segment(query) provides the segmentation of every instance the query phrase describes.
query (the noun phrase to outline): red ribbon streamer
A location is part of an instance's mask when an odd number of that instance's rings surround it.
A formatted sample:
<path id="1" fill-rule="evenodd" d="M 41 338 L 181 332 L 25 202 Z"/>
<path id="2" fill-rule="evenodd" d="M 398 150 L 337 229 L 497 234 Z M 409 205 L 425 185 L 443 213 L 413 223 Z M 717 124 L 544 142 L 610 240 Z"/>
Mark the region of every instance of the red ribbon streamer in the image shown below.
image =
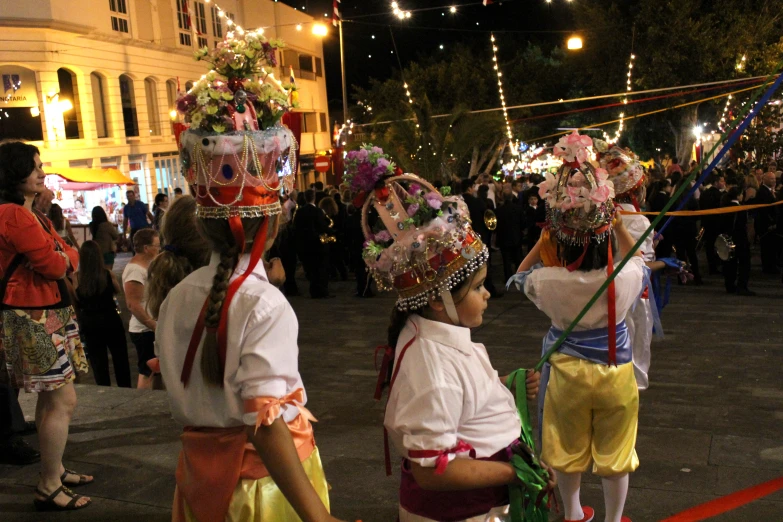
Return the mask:
<path id="1" fill-rule="evenodd" d="M 389 345 L 387 350 L 384 355 L 384 362 L 382 362 L 381 370 L 376 388 L 375 400 L 380 400 L 383 384 L 388 371 L 388 364 L 393 363 L 394 351 Z M 397 361 L 389 386 L 389 394 L 391 393 L 392 387 L 398 374 L 401 363 L 407 350 L 414 342 L 418 334 L 418 327 L 413 323 L 415 334 L 404 346 Z M 389 476 L 392 474 L 391 465 L 390 450 L 388 438 L 388 432 L 384 426 L 384 455 L 386 475 Z M 376 350 L 376 357 L 378 349 L 383 347 L 378 347 Z"/>
<path id="2" fill-rule="evenodd" d="M 209 296 L 201 309 L 196 326 L 190 340 L 181 375 L 181 381 L 186 388 L 188 385 L 196 352 L 201 341 L 203 334 L 205 323 L 205 317 L 209 301 Z"/>
<path id="3" fill-rule="evenodd" d="M 436 461 L 435 474 L 439 475 L 444 473 L 449 462 L 448 456 L 451 454 L 463 453 L 468 452 L 471 458 L 475 459 L 476 453 L 474 448 L 469 444 L 460 440 L 456 446 L 450 449 L 444 450 L 410 450 L 408 453 L 409 458 L 430 458 L 437 457 Z"/>
<path id="4" fill-rule="evenodd" d="M 689 509 L 664 520 L 661 522 L 697 522 L 711 518 L 735 509 L 769 495 L 779 490 L 783 489 L 783 476 L 779 478 L 736 492 Z"/>
<path id="5" fill-rule="evenodd" d="M 616 334 L 616 304 L 615 281 L 613 278 L 607 288 L 608 312 L 608 366 L 616 366 Z M 614 269 L 613 264 L 613 252 L 611 236 L 607 240 L 608 255 L 607 253 L 607 276 L 611 277 Z"/>

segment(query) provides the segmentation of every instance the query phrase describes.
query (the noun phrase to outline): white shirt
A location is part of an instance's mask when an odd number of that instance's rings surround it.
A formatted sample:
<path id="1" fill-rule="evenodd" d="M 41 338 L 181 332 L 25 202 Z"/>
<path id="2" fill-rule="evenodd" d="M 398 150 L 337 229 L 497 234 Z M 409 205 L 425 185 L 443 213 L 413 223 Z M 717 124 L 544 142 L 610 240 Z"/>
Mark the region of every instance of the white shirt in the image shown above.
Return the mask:
<path id="1" fill-rule="evenodd" d="M 122 275 L 123 288 L 127 282 L 135 282 L 140 283 L 145 288 L 149 270 L 135 263 L 128 263 L 125 268 Z M 134 316 L 131 314 L 129 325 L 129 332 L 134 333 L 139 333 L 150 332 L 151 330 Z M 145 290 L 141 303 L 142 307 L 147 311 L 147 295 Z"/>
<path id="2" fill-rule="evenodd" d="M 556 328 L 564 330 L 575 318 L 606 280 L 606 268 L 584 272 L 577 270 L 570 272 L 564 267 L 545 267 L 534 270 L 525 280 L 525 293 L 536 306 L 549 317 Z M 644 259 L 634 255 L 615 278 L 616 314 L 617 324 L 621 323 L 642 291 Z M 608 303 L 605 291 L 573 330 L 580 331 L 607 327 L 608 317 Z"/>
<path id="3" fill-rule="evenodd" d="M 641 214 L 624 214 L 622 218 L 625 226 L 632 238 L 636 241 L 641 237 L 650 225 L 649 219 L 645 216 Z M 655 254 L 653 242 L 655 231 L 651 231 L 651 233 L 647 236 L 640 249 L 643 259 L 647 262 L 655 261 Z M 635 207 L 631 204 L 622 203 L 618 205 L 624 210 L 632 212 L 636 212 Z"/>
<path id="4" fill-rule="evenodd" d="M 227 427 L 256 424 L 257 413 L 244 413 L 243 400 L 259 397 L 282 397 L 303 386 L 298 370 L 298 322 L 293 310 L 279 290 L 269 283 L 261 261 L 238 290 L 229 306 L 227 348 L 224 383 L 224 388 L 207 385 L 202 378 L 200 362 L 203 338 L 195 357 L 188 387 L 184 388 L 180 378 L 189 343 L 200 311 L 211 288 L 219 257 L 213 254 L 210 264 L 189 275 L 171 291 L 161 307 L 156 334 L 156 355 L 160 358 L 161 370 L 174 419 L 183 425 L 205 427 Z M 285 405 L 281 412 L 286 422 L 291 421 L 300 413 L 295 405 Z M 244 273 L 249 263 L 249 254 L 241 257 L 232 280 Z"/>
<path id="5" fill-rule="evenodd" d="M 470 329 L 428 320 L 413 314 L 400 334 L 396 352 L 398 359 L 405 344 L 416 335 L 414 343 L 408 348 L 390 395 L 384 422 L 391 441 L 400 455 L 408 457 L 408 450 L 447 450 L 455 447 L 459 440 L 469 444 L 475 449 L 477 458 L 489 457 L 506 447 L 520 436 L 521 426 L 513 396 L 500 381 L 497 371 L 492 368 L 485 346 L 471 342 Z M 423 459 L 414 457 L 409 460 L 426 467 L 435 467 L 436 457 Z M 456 458 L 469 458 L 468 453 L 460 453 Z M 449 462 L 455 458 L 454 454 L 449 454 Z M 418 326 L 418 335 L 413 325 Z"/>

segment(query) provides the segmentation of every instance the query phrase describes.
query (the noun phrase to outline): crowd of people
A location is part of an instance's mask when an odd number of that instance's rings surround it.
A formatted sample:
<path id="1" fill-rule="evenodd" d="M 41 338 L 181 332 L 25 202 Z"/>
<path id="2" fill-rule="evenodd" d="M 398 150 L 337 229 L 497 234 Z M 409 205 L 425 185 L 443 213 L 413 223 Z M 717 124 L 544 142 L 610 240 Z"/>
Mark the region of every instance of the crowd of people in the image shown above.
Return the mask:
<path id="1" fill-rule="evenodd" d="M 312 299 L 330 298 L 329 281 L 346 281 L 353 271 L 357 297 L 373 297 L 372 282 L 389 281 L 400 295 L 392 316 L 386 362 L 378 383 L 391 389 L 385 423 L 391 442 L 404 456 L 399 519 L 413 521 L 483 515 L 508 502 L 506 486 L 538 480 L 537 491 L 551 495 L 557 477 L 568 520 L 591 520 L 593 511 L 579 502 L 580 481 L 592 458 L 603 482 L 608 519 L 621 521 L 629 475 L 639 464 L 634 450 L 639 389 L 647 388 L 646 367 L 639 376 L 632 310 L 643 289 L 643 271 L 660 269 L 651 261 L 675 255 L 688 265 L 696 285 L 703 284 L 698 257 L 700 245 L 706 250 L 709 273 L 723 273 L 727 292 L 749 296 L 750 249 L 759 242 L 763 272 L 780 275 L 780 206 L 676 219 L 623 269 L 612 292 L 617 303 L 596 306 L 544 372 L 540 400 L 542 460 L 526 459 L 525 481 L 510 456 L 536 453 L 518 402 L 492 369 L 484 347 L 471 342 L 469 329 L 480 325 L 487 300 L 504 294 L 492 281 L 492 260 L 499 252 L 505 280 L 513 280 L 553 322 L 544 344 L 551 343 L 612 270 L 614 256 L 630 254 L 640 229 L 616 212 L 610 198 L 593 185 L 582 216 L 567 223 L 549 210 L 567 202 L 541 174 L 499 182 L 486 175 L 434 184 L 427 197 L 413 176 L 400 186 L 385 182 L 393 199 L 383 205 L 366 205 L 358 194 L 315 183 L 310 189 L 285 195 L 276 210 L 253 217 L 204 218 L 194 197 L 157 195 L 152 211 L 130 190 L 120 234 L 100 207 L 93 208 L 92 238 L 79 245 L 46 187 L 38 148 L 21 142 L 0 143 L 0 294 L 3 344 L 0 353 L 0 456 L 15 464 L 42 463 L 33 501 L 41 511 L 86 508 L 92 500 L 71 490 L 95 479 L 62 466 L 70 420 L 76 405 L 75 380 L 90 367 L 99 386 L 111 386 L 110 359 L 117 387 L 132 387 L 126 336 L 116 297 L 123 293 L 131 317 L 128 332 L 137 354 L 138 388 L 166 388 L 175 418 L 185 426 L 205 427 L 183 433 L 183 455 L 193 463 L 212 462 L 217 454 L 231 463 L 205 478 L 199 465 L 179 467 L 174 505 L 175 520 L 192 520 L 215 509 L 241 512 L 249 506 L 274 506 L 258 520 L 287 519 L 330 520 L 328 491 L 297 366 L 297 319 L 285 296 L 297 296 L 296 267 L 301 262 Z M 776 163 L 744 171 L 746 164 L 715 171 L 684 208 L 690 210 L 773 203 L 783 199 Z M 647 170 L 615 203 L 624 210 L 661 211 L 689 178 L 679 167 Z M 433 257 L 424 259 L 401 209 L 440 246 Z M 120 280 L 112 272 L 118 242 L 127 234 L 133 251 Z M 20 389 L 38 394 L 34 424 L 25 423 L 17 398 Z M 595 384 L 569 375 L 586 371 L 612 391 L 598 406 L 589 399 Z M 571 183 L 583 183 L 592 167 L 582 163 L 576 171 L 560 169 L 556 175 Z M 718 258 L 713 245 L 722 234 L 732 239 L 734 256 Z M 529 371 L 522 377 L 528 399 L 539 394 L 539 376 Z M 430 383 L 418 369 L 435 364 L 444 378 Z M 481 364 L 469 366 L 450 359 L 457 353 L 475 354 Z M 40 450 L 33 450 L 20 436 L 37 430 Z M 468 405 L 453 382 L 470 382 Z M 617 320 L 618 340 L 607 336 L 606 321 Z M 422 261 L 434 269 L 432 277 L 416 277 Z M 478 404 L 492 405 L 491 415 L 475 415 Z M 469 453 L 480 460 L 452 459 L 456 453 Z M 447 271 L 434 267 L 452 253 Z M 241 485 L 245 481 L 260 482 L 259 492 Z M 246 442 L 258 452 L 242 457 Z M 624 432 L 622 441 L 600 434 Z M 200 315 L 193 313 L 194 303 L 203 303 Z M 589 334 L 589 351 L 579 343 Z M 416 345 L 404 366 L 403 355 Z M 572 301 L 561 300 L 565 287 Z M 400 190 L 412 198 L 399 201 Z M 610 409 L 623 415 L 605 417 Z"/>

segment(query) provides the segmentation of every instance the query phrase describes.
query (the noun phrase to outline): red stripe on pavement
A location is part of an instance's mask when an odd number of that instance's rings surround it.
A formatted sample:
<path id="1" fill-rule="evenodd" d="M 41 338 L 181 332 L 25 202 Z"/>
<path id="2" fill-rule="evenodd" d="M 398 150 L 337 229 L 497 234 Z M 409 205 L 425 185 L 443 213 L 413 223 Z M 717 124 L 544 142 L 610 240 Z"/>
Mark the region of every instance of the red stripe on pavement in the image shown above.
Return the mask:
<path id="1" fill-rule="evenodd" d="M 665 519 L 660 522 L 697 522 L 702 521 L 735 509 L 771 494 L 779 490 L 783 489 L 783 476 L 771 481 L 754 486 L 697 506 Z"/>

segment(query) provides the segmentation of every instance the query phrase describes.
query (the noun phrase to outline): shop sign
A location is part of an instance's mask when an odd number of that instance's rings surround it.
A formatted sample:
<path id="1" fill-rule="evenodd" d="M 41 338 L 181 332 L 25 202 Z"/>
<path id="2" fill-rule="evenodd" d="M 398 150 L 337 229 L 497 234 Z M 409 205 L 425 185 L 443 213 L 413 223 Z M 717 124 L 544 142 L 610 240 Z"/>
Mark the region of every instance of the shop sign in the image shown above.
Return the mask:
<path id="1" fill-rule="evenodd" d="M 35 72 L 20 66 L 9 66 L 0 66 L 0 107 L 36 107 L 39 105 L 36 85 Z"/>

